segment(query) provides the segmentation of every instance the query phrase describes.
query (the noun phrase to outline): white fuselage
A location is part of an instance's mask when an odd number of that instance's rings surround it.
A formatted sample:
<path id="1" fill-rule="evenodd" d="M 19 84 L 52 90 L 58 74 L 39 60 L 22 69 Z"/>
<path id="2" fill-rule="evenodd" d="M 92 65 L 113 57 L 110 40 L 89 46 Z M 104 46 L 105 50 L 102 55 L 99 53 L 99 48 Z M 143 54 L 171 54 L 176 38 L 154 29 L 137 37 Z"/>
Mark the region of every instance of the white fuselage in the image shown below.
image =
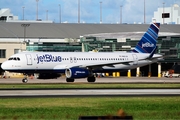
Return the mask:
<path id="1" fill-rule="evenodd" d="M 86 68 L 91 68 L 93 72 L 114 71 L 119 71 L 133 69 L 142 66 L 150 64 L 154 62 L 157 62 L 158 59 L 152 59 L 154 60 L 146 59 L 150 55 L 146 53 L 136 53 L 116 52 L 108 52 L 110 53 L 102 52 L 51 52 L 23 52 L 14 55 L 9 58 L 9 60 L 8 60 L 3 63 L 1 67 L 5 70 L 9 71 L 26 73 L 30 72 L 32 73 L 51 72 L 64 73 L 65 70 L 69 68 L 75 67 Z M 162 55 L 154 54 L 153 58 L 154 57 L 159 57 Z"/>

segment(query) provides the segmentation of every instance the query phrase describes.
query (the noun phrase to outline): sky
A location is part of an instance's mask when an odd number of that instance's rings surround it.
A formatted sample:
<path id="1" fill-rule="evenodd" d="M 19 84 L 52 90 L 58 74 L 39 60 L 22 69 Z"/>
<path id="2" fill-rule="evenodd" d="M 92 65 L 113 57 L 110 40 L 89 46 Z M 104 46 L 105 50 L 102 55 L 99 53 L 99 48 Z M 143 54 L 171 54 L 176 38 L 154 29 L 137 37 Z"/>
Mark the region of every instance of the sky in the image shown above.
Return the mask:
<path id="1" fill-rule="evenodd" d="M 99 16 L 102 16 L 102 23 L 112 23 L 110 24 L 119 23 L 121 20 L 120 18 L 121 14 L 121 9 L 122 7 L 122 23 L 144 23 L 144 1 L 145 1 L 145 20 L 146 24 L 151 22 L 154 15 L 154 11 L 157 11 L 158 7 L 163 7 L 163 3 L 164 3 L 164 7 L 169 7 L 175 4 L 176 4 L 180 5 L 180 0 L 80 0 L 80 23 L 100 23 L 101 17 Z M 0 0 L 0 7 L 1 9 L 5 8 L 9 8 L 10 9 L 12 14 L 19 17 L 19 21 L 23 19 L 23 9 L 24 11 L 24 19 L 27 20 L 36 20 L 37 18 L 37 2 L 38 4 L 38 19 L 45 20 L 50 20 L 56 23 L 62 22 L 63 23 L 78 23 L 78 0 L 38 0 L 25 0 Z M 61 15 L 61 19 L 60 20 L 60 15 Z M 100 11 L 102 11 L 102 15 L 101 13 Z M 61 11 L 61 14 L 60 13 L 59 11 Z"/>

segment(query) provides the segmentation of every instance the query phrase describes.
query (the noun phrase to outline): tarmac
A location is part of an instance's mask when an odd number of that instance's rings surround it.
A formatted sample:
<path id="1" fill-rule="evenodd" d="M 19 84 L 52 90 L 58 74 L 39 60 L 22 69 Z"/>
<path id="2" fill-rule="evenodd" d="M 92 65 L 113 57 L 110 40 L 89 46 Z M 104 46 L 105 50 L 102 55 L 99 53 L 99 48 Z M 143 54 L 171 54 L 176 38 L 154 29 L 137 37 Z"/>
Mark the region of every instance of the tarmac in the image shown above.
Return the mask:
<path id="1" fill-rule="evenodd" d="M 48 89 L 37 90 L 33 89 L 34 90 L 27 89 L 23 89 L 25 90 L 0 90 L 0 95 L 1 99 L 3 97 L 40 97 L 70 97 L 94 96 L 131 96 L 180 96 L 180 89 L 57 89 L 59 90 L 50 89 L 46 90 Z"/>
<path id="2" fill-rule="evenodd" d="M 31 98 L 36 97 L 70 97 L 97 96 L 125 96 L 180 96 L 180 89 L 176 88 L 168 89 L 151 89 L 147 88 L 149 89 L 12 89 L 6 89 L 0 90 L 0 97 L 3 98 L 10 98 L 27 97 Z M 101 78 L 96 78 L 96 82 L 91 84 L 105 83 L 109 84 L 116 83 L 128 83 L 132 84 L 141 83 L 152 84 L 150 83 L 160 84 L 169 83 L 180 84 L 180 78 L 168 78 L 162 77 L 164 78 L 150 77 L 129 77 L 131 78 L 125 77 L 103 77 Z M 34 79 L 29 79 L 28 83 L 22 83 L 22 78 L 1 78 L 0 80 L 0 84 L 28 84 L 37 84 L 46 83 L 46 84 L 50 83 L 57 84 L 66 83 L 68 84 L 65 79 L 65 77 L 61 77 L 63 78 L 53 79 L 38 79 L 32 78 Z M 88 83 L 86 79 L 84 78 L 82 79 L 76 79 L 74 83 L 75 84 Z"/>
<path id="3" fill-rule="evenodd" d="M 160 77 L 162 78 L 154 77 L 104 77 L 98 78 L 97 76 L 95 83 L 180 83 L 180 78 L 172 78 Z M 65 77 L 59 77 L 61 78 L 53 79 L 40 79 L 32 78 L 28 78 L 28 83 L 67 83 Z M 22 83 L 22 78 L 0 78 L 0 84 L 17 83 Z M 81 78 L 83 79 L 75 79 L 74 83 L 88 83 L 86 78 Z"/>

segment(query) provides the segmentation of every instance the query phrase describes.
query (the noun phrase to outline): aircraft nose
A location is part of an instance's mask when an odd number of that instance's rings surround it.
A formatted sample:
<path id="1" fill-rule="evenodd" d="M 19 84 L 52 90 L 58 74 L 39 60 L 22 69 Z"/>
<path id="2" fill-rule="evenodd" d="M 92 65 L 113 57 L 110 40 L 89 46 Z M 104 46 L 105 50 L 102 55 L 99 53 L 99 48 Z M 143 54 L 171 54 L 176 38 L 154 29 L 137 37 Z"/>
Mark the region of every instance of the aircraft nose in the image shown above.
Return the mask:
<path id="1" fill-rule="evenodd" d="M 4 70 L 8 69 L 7 68 L 7 64 L 8 66 L 7 62 L 3 62 L 1 65 L 1 68 Z"/>

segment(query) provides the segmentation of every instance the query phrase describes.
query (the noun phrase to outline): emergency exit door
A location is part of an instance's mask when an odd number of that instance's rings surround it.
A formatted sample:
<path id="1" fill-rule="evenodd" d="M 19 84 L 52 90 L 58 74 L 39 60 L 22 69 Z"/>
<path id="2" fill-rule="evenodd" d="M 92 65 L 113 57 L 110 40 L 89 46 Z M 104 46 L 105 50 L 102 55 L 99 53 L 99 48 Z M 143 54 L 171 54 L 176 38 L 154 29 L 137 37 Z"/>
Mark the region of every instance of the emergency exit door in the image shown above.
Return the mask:
<path id="1" fill-rule="evenodd" d="M 138 64 L 138 58 L 136 54 L 132 54 L 134 60 L 133 64 L 136 65 Z"/>

